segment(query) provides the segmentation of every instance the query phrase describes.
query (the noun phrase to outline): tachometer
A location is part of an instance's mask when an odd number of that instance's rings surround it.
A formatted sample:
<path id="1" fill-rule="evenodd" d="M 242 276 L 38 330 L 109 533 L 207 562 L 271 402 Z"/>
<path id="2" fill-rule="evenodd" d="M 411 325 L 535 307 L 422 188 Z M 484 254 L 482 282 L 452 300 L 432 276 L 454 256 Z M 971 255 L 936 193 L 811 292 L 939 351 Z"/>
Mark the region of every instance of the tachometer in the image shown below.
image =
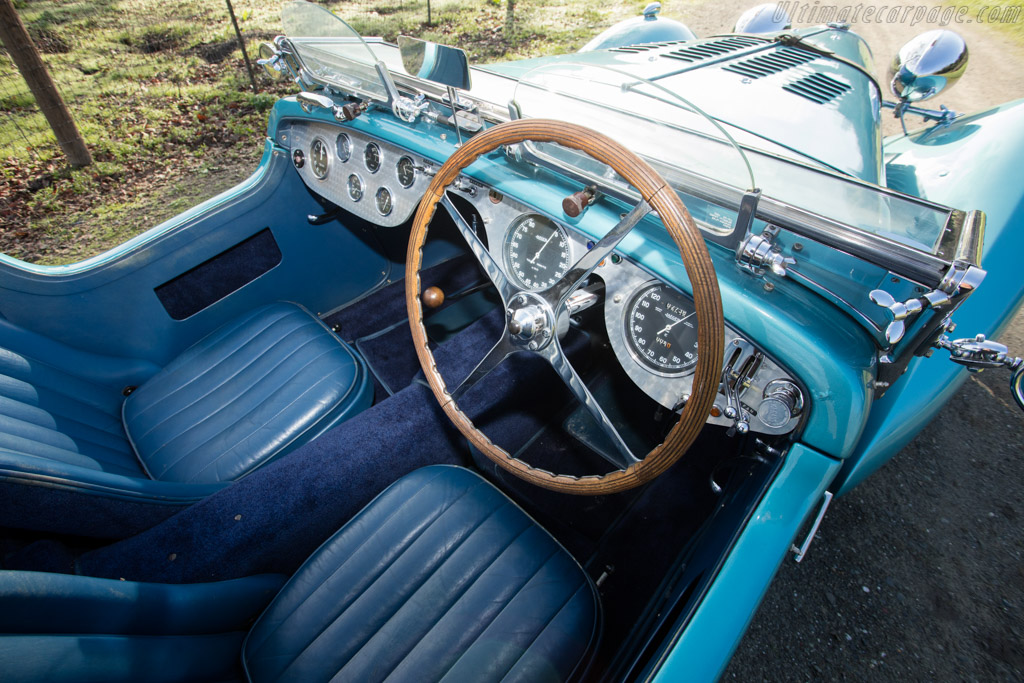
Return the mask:
<path id="1" fill-rule="evenodd" d="M 642 288 L 633 298 L 626 311 L 626 334 L 632 355 L 649 369 L 661 374 L 670 375 L 681 374 L 693 369 L 698 359 L 697 338 L 697 325 L 694 303 L 665 284 L 655 283 Z"/>
<path id="2" fill-rule="evenodd" d="M 529 214 L 517 218 L 510 226 L 507 232 L 504 246 L 505 258 L 509 273 L 514 281 L 521 287 L 532 290 L 543 290 L 553 285 L 568 271 L 570 264 L 569 242 L 564 230 L 552 221 L 540 215 Z"/>

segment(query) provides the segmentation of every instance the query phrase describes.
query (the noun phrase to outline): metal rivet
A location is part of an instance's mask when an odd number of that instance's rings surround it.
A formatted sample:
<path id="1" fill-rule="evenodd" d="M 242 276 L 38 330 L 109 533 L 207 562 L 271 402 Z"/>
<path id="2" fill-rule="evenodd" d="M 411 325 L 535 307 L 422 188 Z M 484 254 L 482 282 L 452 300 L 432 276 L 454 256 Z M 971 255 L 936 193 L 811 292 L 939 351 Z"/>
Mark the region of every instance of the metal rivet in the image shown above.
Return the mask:
<path id="1" fill-rule="evenodd" d="M 242 515 L 241 514 L 236 514 L 234 517 L 235 522 L 236 521 L 240 521 L 242 519 Z"/>
<path id="2" fill-rule="evenodd" d="M 620 294 L 615 294 L 613 298 L 613 302 L 616 303 L 620 303 L 623 299 L 622 295 Z"/>
<path id="3" fill-rule="evenodd" d="M 801 242 L 797 242 L 793 244 L 792 249 L 795 252 L 799 252 L 803 250 L 804 246 Z"/>
<path id="4" fill-rule="evenodd" d="M 171 561 L 175 561 L 177 557 L 176 553 L 171 553 L 170 555 L 169 553 L 168 560 Z"/>
<path id="5" fill-rule="evenodd" d="M 536 350 L 538 346 L 538 345 L 536 341 L 531 341 L 528 346 L 530 350 Z"/>
<path id="6" fill-rule="evenodd" d="M 769 282 L 765 282 L 763 286 L 764 291 L 768 292 L 772 292 L 773 291 L 775 287 L 773 283 Z"/>

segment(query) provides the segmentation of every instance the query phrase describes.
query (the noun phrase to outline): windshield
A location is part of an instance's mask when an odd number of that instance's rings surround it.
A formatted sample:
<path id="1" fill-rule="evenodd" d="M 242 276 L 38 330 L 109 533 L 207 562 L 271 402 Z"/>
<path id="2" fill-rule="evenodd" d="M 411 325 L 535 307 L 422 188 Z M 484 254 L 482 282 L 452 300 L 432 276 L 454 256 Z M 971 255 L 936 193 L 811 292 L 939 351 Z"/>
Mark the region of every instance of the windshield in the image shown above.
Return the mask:
<path id="1" fill-rule="evenodd" d="M 359 34 L 341 19 L 325 8 L 302 1 L 286 3 L 282 10 L 283 29 L 304 72 L 305 79 L 335 87 L 349 93 L 380 101 L 387 101 L 386 87 L 376 67 L 378 60 Z"/>
<path id="2" fill-rule="evenodd" d="M 524 75 L 515 89 L 515 100 L 523 117 L 551 118 L 575 122 L 604 133 L 646 158 L 681 194 L 715 185 L 740 192 L 755 187 L 778 202 L 822 216 L 830 221 L 936 255 L 950 210 L 752 148 L 742 132 L 733 131 L 743 151 L 736 147 L 733 137 L 705 115 L 698 106 L 659 85 L 615 70 L 591 65 L 561 63 L 538 68 Z M 571 164 L 593 176 L 615 181 L 609 171 L 592 161 L 583 161 L 569 151 L 534 145 L 539 156 Z"/>

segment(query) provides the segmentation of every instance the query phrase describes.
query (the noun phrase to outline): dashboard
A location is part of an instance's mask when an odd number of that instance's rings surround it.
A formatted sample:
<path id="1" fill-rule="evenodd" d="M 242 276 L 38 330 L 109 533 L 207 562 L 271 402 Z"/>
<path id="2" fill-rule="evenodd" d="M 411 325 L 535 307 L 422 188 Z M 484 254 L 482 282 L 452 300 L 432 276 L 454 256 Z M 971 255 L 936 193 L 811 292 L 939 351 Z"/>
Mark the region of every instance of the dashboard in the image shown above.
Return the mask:
<path id="1" fill-rule="evenodd" d="M 687 294 L 657 277 L 632 260 L 614 252 L 592 274 L 603 286 L 603 316 L 610 345 L 625 374 L 647 395 L 666 409 L 680 411 L 691 391 L 694 371 L 699 352 L 694 302 Z M 438 167 L 436 163 L 360 131 L 324 123 L 302 121 L 287 127 L 293 164 L 309 189 L 353 214 L 384 227 L 395 227 L 409 220 Z M 590 237 L 567 224 L 561 217 L 549 215 L 516 198 L 504 195 L 477 181 L 462 177 L 448 189 L 471 204 L 483 221 L 481 226 L 472 218 L 477 233 L 483 232 L 491 255 L 518 288 L 533 291 L 545 290 L 563 276 L 594 244 Z M 806 412 L 804 393 L 796 379 L 726 322 L 723 380 L 708 422 L 760 434 L 784 434 L 794 430 Z"/>

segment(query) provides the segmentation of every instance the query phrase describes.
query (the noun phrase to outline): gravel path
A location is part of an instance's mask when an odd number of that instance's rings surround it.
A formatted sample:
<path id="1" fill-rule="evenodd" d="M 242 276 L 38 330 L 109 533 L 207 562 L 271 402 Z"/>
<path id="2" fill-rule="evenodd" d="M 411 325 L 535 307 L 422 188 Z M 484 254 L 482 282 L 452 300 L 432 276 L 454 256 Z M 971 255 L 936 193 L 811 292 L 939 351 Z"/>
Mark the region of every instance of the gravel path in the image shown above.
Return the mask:
<path id="1" fill-rule="evenodd" d="M 799 565 L 787 559 L 725 674 L 724 680 L 756 681 L 831 680 L 877 681 L 962 680 L 969 681 L 1024 680 L 1024 529 L 1020 523 L 1024 510 L 1024 415 L 1011 400 L 1005 372 L 991 371 L 970 378 L 925 432 L 859 488 L 834 502 L 806 559 Z M 1024 79 L 1014 67 L 1024 64 L 1024 51 L 992 28 L 974 23 L 949 26 L 966 37 L 972 62 L 961 82 L 937 99 L 955 111 L 972 112 L 1024 96 Z M 701 36 L 729 31 L 736 17 L 752 3 L 731 0 L 684 7 L 666 0 L 663 15 L 685 21 Z M 907 39 L 936 25 L 871 23 L 852 26 L 872 47 L 882 83 L 889 59 Z M 1001 340 L 1018 354 L 1024 354 L 1024 313 L 1019 313 Z M 886 118 L 885 134 L 899 132 L 899 122 Z M 887 3 L 857 2 L 865 7 Z"/>

